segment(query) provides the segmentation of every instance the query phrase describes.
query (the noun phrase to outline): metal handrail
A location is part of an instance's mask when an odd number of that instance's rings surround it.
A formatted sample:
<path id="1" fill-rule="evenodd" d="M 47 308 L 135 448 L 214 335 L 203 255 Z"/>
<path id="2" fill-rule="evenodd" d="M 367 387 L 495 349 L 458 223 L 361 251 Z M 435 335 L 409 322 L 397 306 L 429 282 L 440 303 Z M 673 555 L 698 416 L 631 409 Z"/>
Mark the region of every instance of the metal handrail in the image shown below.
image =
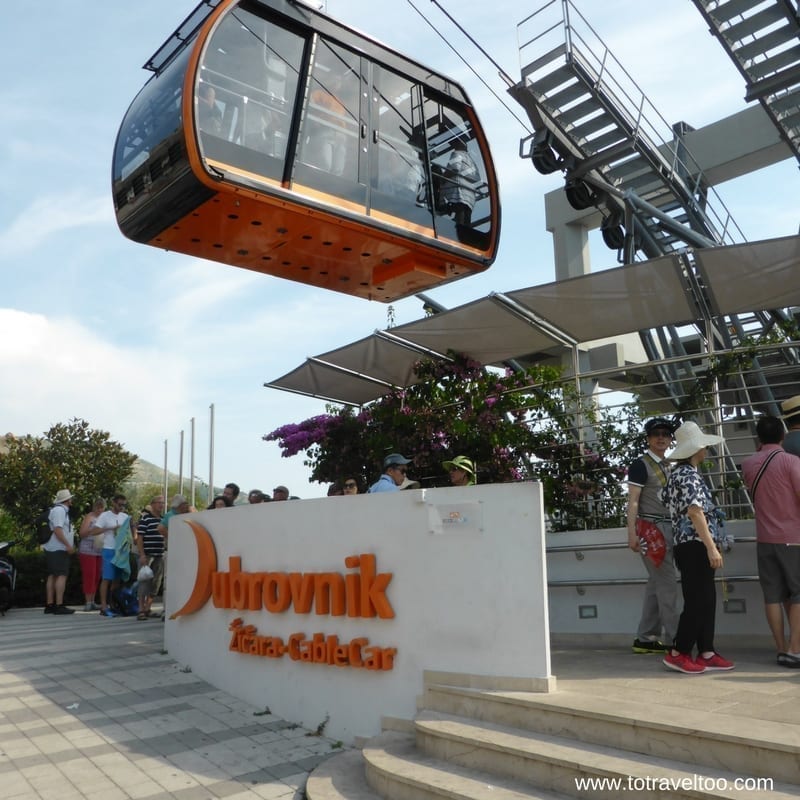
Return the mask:
<path id="1" fill-rule="evenodd" d="M 546 554 L 556 554 L 566 552 L 596 551 L 626 549 L 629 547 L 627 543 L 616 542 L 612 543 L 579 544 L 573 545 L 559 545 L 546 548 Z M 742 544 L 757 543 L 757 537 L 742 537 L 735 540 L 735 544 Z"/>
<path id="2" fill-rule="evenodd" d="M 597 579 L 575 580 L 564 580 L 548 581 L 548 587 L 573 587 L 596 586 L 635 585 L 643 585 L 648 582 L 648 578 L 632 578 L 628 579 Z M 759 582 L 759 575 L 723 575 L 714 577 L 716 583 L 730 582 Z"/>

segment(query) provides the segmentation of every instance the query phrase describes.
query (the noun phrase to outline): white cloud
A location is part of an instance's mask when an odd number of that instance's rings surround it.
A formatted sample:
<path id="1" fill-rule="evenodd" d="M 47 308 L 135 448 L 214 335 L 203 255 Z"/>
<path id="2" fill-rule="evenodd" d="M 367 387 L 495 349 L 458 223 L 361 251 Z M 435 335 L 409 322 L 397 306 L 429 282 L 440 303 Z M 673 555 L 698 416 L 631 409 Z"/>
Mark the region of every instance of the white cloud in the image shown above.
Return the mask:
<path id="1" fill-rule="evenodd" d="M 20 211 L 0 233 L 0 252 L 6 258 L 15 257 L 34 250 L 53 236 L 75 228 L 109 223 L 113 218 L 113 208 L 108 196 L 91 195 L 81 189 L 73 191 L 36 197 L 27 207 Z"/>
<path id="2" fill-rule="evenodd" d="M 53 424 L 77 417 L 87 420 L 92 427 L 106 430 L 133 451 L 148 438 L 147 430 L 170 429 L 184 414 L 188 390 L 186 369 L 182 363 L 175 364 L 166 353 L 114 346 L 71 319 L 57 319 L 10 309 L 0 309 L 0 371 L 3 376 L 3 390 L 0 394 L 0 416 L 9 432 L 39 435 Z M 157 391 L 153 391 L 152 376 L 158 376 Z"/>

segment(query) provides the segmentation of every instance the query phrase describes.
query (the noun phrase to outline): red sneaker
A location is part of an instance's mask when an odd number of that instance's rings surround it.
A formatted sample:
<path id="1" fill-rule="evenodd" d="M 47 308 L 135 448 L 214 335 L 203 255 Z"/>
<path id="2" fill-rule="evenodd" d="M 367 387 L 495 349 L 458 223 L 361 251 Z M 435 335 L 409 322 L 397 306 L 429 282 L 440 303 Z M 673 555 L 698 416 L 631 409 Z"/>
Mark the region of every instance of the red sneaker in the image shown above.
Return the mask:
<path id="1" fill-rule="evenodd" d="M 733 662 L 727 660 L 715 652 L 711 657 L 706 658 L 701 655 L 696 659 L 696 663 L 703 666 L 705 670 L 716 671 L 728 671 L 734 669 L 735 666 Z"/>
<path id="2" fill-rule="evenodd" d="M 688 654 L 680 653 L 674 656 L 669 651 L 664 657 L 662 663 L 670 669 L 686 674 L 700 674 L 704 672 L 706 668 L 703 664 L 697 662 Z"/>

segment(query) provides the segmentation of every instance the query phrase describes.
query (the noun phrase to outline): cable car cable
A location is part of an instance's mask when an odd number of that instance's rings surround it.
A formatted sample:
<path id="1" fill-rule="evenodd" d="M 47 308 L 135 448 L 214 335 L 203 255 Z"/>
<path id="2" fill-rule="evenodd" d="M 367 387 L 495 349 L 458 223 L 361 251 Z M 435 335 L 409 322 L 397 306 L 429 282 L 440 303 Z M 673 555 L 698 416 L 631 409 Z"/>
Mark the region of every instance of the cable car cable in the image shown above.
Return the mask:
<path id="1" fill-rule="evenodd" d="M 408 4 L 412 7 L 423 20 L 452 51 L 509 113 L 525 130 L 530 135 L 534 134 L 527 123 L 520 118 L 504 100 L 457 50 L 415 4 L 412 0 L 407 0 Z M 490 62 L 498 71 L 498 73 L 509 86 L 514 85 L 514 81 L 463 28 L 436 0 L 431 0 L 447 17 Z"/>

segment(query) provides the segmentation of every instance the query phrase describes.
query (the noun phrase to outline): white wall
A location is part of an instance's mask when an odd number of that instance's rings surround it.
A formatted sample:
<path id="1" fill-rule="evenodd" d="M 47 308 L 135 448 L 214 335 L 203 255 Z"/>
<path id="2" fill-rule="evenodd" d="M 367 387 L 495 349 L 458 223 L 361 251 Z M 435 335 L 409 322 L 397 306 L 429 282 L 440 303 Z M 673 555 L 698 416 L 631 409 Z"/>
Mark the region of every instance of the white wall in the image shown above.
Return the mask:
<path id="1" fill-rule="evenodd" d="M 639 555 L 628 549 L 626 530 L 616 529 L 546 534 L 548 580 L 551 584 L 549 591 L 550 629 L 552 634 L 624 634 L 634 638 L 641 612 L 644 589 L 643 584 L 623 585 L 590 585 L 588 581 L 608 579 L 619 581 L 648 577 Z M 763 609 L 763 596 L 758 582 L 735 580 L 741 576 L 758 576 L 755 543 L 741 540 L 755 538 L 754 520 L 727 521 L 726 527 L 738 541 L 731 552 L 724 555 L 724 566 L 720 574 L 730 579 L 726 588 L 717 582 L 717 613 L 716 632 L 721 635 L 749 634 L 754 635 L 768 634 Z M 589 549 L 580 545 L 615 544 L 625 543 L 622 549 Z M 579 586 L 556 586 L 557 581 L 587 581 Z M 552 552 L 552 548 L 578 546 L 577 551 Z M 594 612 L 597 617 L 587 618 L 580 615 Z"/>
<path id="2" fill-rule="evenodd" d="M 386 594 L 397 616 L 392 619 L 346 617 L 215 608 L 211 599 L 196 613 L 166 621 L 166 644 L 171 656 L 204 679 L 261 709 L 266 706 L 283 718 L 314 728 L 329 714 L 326 734 L 347 741 L 379 732 L 381 715 L 413 718 L 424 670 L 462 673 L 500 678 L 550 679 L 549 642 L 541 485 L 524 483 L 302 500 L 207 511 L 174 519 L 170 528 L 167 615 L 179 609 L 191 594 L 197 572 L 198 550 L 187 520 L 202 523 L 216 547 L 218 571 L 227 572 L 229 556 L 242 556 L 242 572 L 354 572 L 345 568 L 345 557 L 369 552 L 377 557 L 377 571 L 393 573 Z M 294 633 L 337 635 L 343 641 L 363 636 L 378 646 L 398 648 L 391 671 L 295 662 L 288 657 L 268 658 L 228 651 L 230 622 L 239 616 L 260 634 L 287 638 Z"/>

